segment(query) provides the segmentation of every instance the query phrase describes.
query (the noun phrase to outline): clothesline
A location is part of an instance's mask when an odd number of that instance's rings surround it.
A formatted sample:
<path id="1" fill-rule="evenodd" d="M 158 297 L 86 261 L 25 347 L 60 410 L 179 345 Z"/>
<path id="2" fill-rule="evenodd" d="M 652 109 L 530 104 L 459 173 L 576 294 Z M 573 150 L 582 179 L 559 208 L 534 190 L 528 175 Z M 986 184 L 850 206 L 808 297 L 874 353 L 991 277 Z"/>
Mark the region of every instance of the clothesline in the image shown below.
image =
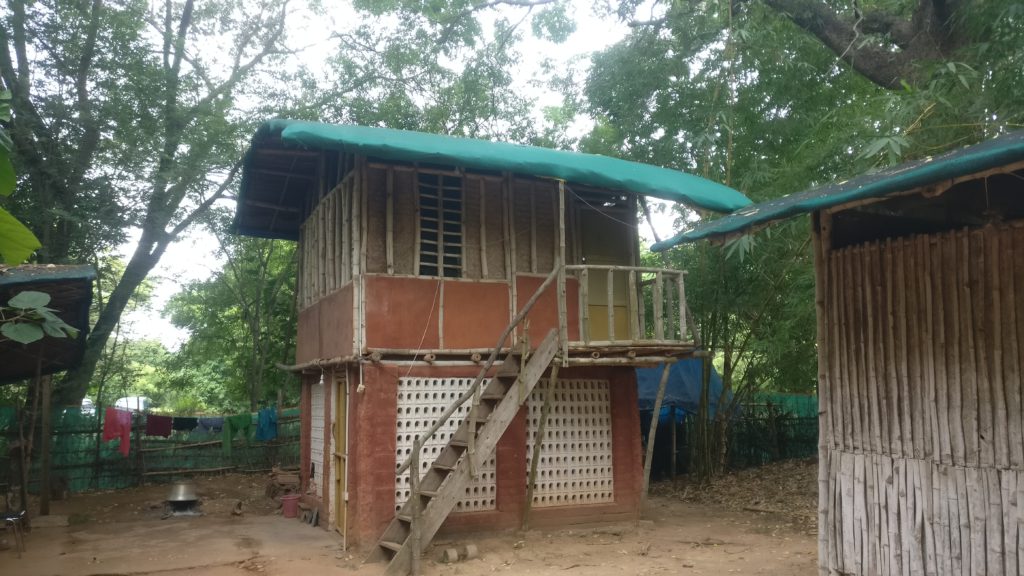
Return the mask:
<path id="1" fill-rule="evenodd" d="M 223 451 L 226 457 L 231 455 L 232 440 L 241 432 L 246 443 L 254 436 L 257 441 L 269 441 L 277 438 L 278 415 L 276 407 L 262 408 L 256 413 L 244 413 L 231 416 L 197 417 L 188 417 L 138 413 L 145 418 L 145 435 L 152 436 L 170 437 L 173 431 L 180 431 L 199 434 L 203 436 L 222 432 Z M 119 450 L 126 458 L 129 454 L 133 412 L 115 407 L 106 407 L 102 437 L 104 441 L 120 440 Z M 252 429 L 255 419 L 255 430 Z"/>

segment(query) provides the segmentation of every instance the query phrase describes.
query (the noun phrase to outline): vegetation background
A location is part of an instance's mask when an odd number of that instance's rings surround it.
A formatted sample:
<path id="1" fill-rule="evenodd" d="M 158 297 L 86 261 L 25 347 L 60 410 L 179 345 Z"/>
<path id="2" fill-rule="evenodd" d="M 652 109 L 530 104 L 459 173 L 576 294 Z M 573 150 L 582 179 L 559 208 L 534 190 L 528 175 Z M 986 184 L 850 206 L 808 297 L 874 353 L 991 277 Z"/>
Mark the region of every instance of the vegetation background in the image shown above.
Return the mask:
<path id="1" fill-rule="evenodd" d="M 57 401 L 75 406 L 86 396 L 102 404 L 127 395 L 148 395 L 163 409 L 180 414 L 250 409 L 282 392 L 294 402 L 298 387 L 273 366 L 292 361 L 294 350 L 294 245 L 228 235 L 241 156 L 258 121 L 275 116 L 411 129 L 598 153 L 675 168 L 726 183 L 759 201 L 996 136 L 1024 124 L 1024 3 L 1011 0 L 526 0 L 208 0 L 8 0 L 0 11 L 0 79 L 11 100 L 4 144 L 16 172 L 18 193 L 0 199 L 2 208 L 26 224 L 42 242 L 32 261 L 43 263 L 92 263 L 99 272 L 85 363 L 57 384 Z M 728 389 L 815 392 L 813 284 L 806 221 L 796 220 L 726 246 L 690 245 L 644 258 L 690 270 L 687 298 Z M 176 295 L 154 311 L 155 270 L 170 246 L 191 234 L 217 243 L 217 257 L 209 278 L 179 283 Z M 524 54 L 538 45 L 568 50 L 595 21 L 616 26 L 622 39 L 568 63 L 553 55 L 527 67 Z M 137 310 L 162 315 L 188 334 L 178 348 L 135 336 L 124 320 Z M 713 216 L 677 206 L 659 209 L 681 229 Z M 22 403 L 27 385 L 0 387 L 0 402 Z"/>

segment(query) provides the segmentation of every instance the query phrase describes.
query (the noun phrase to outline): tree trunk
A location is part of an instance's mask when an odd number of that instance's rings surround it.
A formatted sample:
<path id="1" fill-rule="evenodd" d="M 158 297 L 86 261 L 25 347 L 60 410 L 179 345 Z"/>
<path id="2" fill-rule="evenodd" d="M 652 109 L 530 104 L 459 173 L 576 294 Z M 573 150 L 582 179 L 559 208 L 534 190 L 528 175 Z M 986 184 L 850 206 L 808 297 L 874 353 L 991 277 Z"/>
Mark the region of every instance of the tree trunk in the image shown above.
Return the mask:
<path id="1" fill-rule="evenodd" d="M 919 0 L 910 17 L 901 15 L 895 8 L 891 11 L 876 9 L 862 11 L 855 6 L 849 14 L 837 13 L 832 4 L 823 0 L 763 0 L 765 4 L 813 36 L 857 72 L 876 85 L 889 89 L 901 89 L 903 82 L 915 84 L 925 63 L 949 59 L 967 41 L 959 22 L 962 0 Z"/>
<path id="2" fill-rule="evenodd" d="M 55 396 L 55 404 L 66 406 L 79 405 L 86 393 L 93 374 L 102 355 L 105 345 L 134 293 L 158 262 L 167 245 L 147 242 L 147 237 L 151 235 L 144 232 L 141 240 L 126 267 L 120 281 L 110 294 L 103 310 L 87 339 L 83 359 L 80 366 L 68 372 L 64 381 Z"/>

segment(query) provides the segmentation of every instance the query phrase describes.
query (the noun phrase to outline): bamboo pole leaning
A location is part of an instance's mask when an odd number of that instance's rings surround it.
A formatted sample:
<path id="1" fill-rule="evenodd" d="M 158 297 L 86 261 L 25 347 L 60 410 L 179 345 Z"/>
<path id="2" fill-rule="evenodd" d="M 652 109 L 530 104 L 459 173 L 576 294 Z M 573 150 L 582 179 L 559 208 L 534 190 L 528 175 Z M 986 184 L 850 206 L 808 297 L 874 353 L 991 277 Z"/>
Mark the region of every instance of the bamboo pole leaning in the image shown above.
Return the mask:
<path id="1" fill-rule="evenodd" d="M 641 513 L 645 510 L 648 495 L 650 479 L 650 474 L 653 457 L 654 445 L 656 437 L 658 420 L 671 368 L 674 364 L 674 360 L 671 362 L 666 362 L 663 369 L 655 402 L 651 423 L 649 427 L 643 474 L 643 483 L 640 501 L 639 503 L 640 507 L 639 512 Z M 637 517 L 639 521 L 639 513 Z"/>
<path id="2" fill-rule="evenodd" d="M 536 487 L 536 480 L 540 455 L 542 451 L 542 446 L 546 433 L 546 427 L 553 402 L 554 391 L 558 383 L 559 362 L 553 362 L 548 387 L 546 391 L 530 461 L 530 469 L 523 515 L 522 527 L 524 531 L 529 529 L 529 519 Z"/>

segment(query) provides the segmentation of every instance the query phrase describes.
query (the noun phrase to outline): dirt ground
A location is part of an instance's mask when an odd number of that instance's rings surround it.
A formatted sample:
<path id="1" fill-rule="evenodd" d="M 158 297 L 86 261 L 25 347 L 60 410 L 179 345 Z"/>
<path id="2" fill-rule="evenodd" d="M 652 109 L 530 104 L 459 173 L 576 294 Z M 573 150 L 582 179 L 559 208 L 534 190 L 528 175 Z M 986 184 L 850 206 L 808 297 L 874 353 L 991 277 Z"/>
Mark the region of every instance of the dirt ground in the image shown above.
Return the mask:
<path id="1" fill-rule="evenodd" d="M 646 517 L 638 526 L 631 523 L 440 539 L 425 553 L 422 573 L 427 576 L 470 576 L 496 573 L 548 575 L 582 574 L 600 576 L 672 574 L 736 574 L 783 575 L 814 574 L 816 562 L 814 523 L 814 461 L 785 463 L 727 477 L 710 489 L 689 488 L 684 480 L 654 485 Z M 40 518 L 26 538 L 27 551 L 19 559 L 13 549 L 0 551 L 0 575 L 47 576 L 105 576 L 137 574 L 220 576 L 343 574 L 382 575 L 383 564 L 361 565 L 362 554 L 343 550 L 338 535 L 281 517 L 275 503 L 264 496 L 264 476 L 231 475 L 197 480 L 204 516 L 161 518 L 168 486 L 150 486 L 127 490 L 78 495 L 52 504 L 53 527 Z M 480 558 L 450 564 L 439 561 L 444 548 L 470 543 L 478 546 Z M 243 515 L 231 514 L 241 500 Z"/>

